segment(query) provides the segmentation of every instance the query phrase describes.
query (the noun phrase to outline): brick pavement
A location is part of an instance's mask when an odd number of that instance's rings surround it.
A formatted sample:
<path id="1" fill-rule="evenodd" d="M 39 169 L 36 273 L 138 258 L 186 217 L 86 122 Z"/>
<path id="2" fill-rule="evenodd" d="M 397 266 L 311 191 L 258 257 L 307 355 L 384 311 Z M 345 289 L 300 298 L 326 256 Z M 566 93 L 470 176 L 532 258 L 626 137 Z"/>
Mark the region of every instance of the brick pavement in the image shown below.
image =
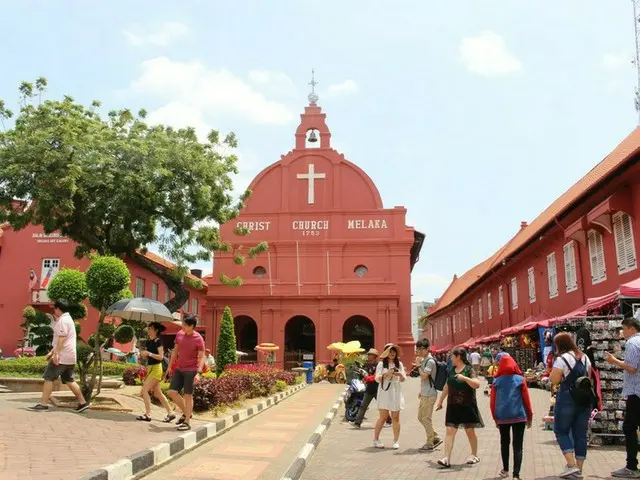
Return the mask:
<path id="1" fill-rule="evenodd" d="M 478 402 L 486 427 L 478 431 L 480 464 L 473 466 L 462 465 L 470 452 L 464 431 L 460 431 L 457 437 L 452 461 L 454 467 L 447 470 L 438 470 L 436 461 L 444 456 L 443 445 L 434 452 L 422 453 L 417 450 L 425 441 L 424 429 L 416 420 L 417 408 L 418 379 L 410 378 L 404 386 L 406 407 L 401 416 L 400 450 L 377 450 L 372 447 L 373 425 L 365 421 L 361 429 L 354 429 L 347 424 L 334 423 L 326 434 L 304 472 L 301 480 L 337 480 L 348 479 L 389 480 L 445 479 L 454 480 L 466 480 L 495 479 L 501 467 L 499 433 L 490 415 L 489 398 L 479 391 Z M 534 411 L 534 425 L 525 433 L 524 459 L 521 474 L 523 479 L 549 480 L 557 478 L 556 474 L 562 470 L 564 462 L 552 431 L 542 430 L 541 419 L 549 410 L 549 392 L 531 388 L 531 394 Z M 585 468 L 585 477 L 595 479 L 607 479 L 611 471 L 624 466 L 624 447 L 590 447 Z M 444 410 L 435 413 L 434 421 L 438 431 L 444 439 Z M 384 427 L 381 438 L 389 448 L 393 439 L 390 427 Z M 368 416 L 370 423 L 377 417 L 375 401 Z"/>
<path id="2" fill-rule="evenodd" d="M 283 475 L 331 408 L 344 386 L 327 384 L 316 384 L 302 390 L 291 398 L 284 401 L 224 434 L 201 446 L 145 477 L 149 480 L 280 480 Z"/>

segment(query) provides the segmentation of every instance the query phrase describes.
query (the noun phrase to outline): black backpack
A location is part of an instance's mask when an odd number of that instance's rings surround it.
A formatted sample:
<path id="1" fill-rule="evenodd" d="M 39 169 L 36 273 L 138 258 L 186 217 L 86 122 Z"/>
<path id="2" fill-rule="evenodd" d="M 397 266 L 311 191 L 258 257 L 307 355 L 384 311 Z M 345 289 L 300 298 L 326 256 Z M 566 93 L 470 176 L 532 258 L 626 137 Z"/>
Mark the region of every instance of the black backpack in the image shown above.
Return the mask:
<path id="1" fill-rule="evenodd" d="M 429 376 L 429 380 L 432 386 L 438 391 L 442 391 L 447 383 L 448 377 L 448 367 L 446 362 L 438 361 L 434 358 L 432 358 L 436 366 L 435 376 L 433 373 Z"/>
<path id="2" fill-rule="evenodd" d="M 569 391 L 575 405 L 579 407 L 592 407 L 597 403 L 597 399 L 594 390 L 593 384 L 587 372 L 587 375 L 578 377 L 572 384 L 569 384 Z M 578 360 L 575 355 L 571 354 L 577 362 L 573 367 L 570 366 L 568 361 L 563 357 L 561 357 L 569 369 L 571 373 L 579 361 L 584 364 L 582 360 Z"/>

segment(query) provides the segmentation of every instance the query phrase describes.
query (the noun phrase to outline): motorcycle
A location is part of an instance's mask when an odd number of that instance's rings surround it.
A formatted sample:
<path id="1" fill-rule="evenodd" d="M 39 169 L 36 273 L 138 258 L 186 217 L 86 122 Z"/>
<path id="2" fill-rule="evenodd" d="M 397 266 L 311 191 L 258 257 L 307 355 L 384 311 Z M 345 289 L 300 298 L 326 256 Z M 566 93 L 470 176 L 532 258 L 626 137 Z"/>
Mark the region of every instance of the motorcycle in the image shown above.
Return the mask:
<path id="1" fill-rule="evenodd" d="M 346 395 L 344 400 L 345 408 L 345 420 L 349 422 L 355 421 L 359 409 L 363 402 L 366 388 L 363 378 L 368 375 L 366 370 L 362 369 L 360 365 L 356 363 L 355 365 L 354 372 L 355 376 L 349 383 Z"/>

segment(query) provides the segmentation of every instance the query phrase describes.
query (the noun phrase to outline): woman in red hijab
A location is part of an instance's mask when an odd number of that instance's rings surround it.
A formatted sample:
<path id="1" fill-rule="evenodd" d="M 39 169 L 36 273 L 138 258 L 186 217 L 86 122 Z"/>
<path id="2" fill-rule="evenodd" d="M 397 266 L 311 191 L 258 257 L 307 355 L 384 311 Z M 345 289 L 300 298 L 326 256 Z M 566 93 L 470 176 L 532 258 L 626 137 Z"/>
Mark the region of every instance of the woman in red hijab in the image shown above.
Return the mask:
<path id="1" fill-rule="evenodd" d="M 509 474 L 509 452 L 511 441 L 511 432 L 513 432 L 513 442 L 514 460 L 513 479 L 519 479 L 523 453 L 523 443 L 525 428 L 531 427 L 533 413 L 528 390 L 526 382 L 518 365 L 511 356 L 503 355 L 499 360 L 498 369 L 494 377 L 493 386 L 491 390 L 491 411 L 494 419 L 500 431 L 501 451 L 503 466 L 498 475 L 502 478 L 507 478 Z"/>

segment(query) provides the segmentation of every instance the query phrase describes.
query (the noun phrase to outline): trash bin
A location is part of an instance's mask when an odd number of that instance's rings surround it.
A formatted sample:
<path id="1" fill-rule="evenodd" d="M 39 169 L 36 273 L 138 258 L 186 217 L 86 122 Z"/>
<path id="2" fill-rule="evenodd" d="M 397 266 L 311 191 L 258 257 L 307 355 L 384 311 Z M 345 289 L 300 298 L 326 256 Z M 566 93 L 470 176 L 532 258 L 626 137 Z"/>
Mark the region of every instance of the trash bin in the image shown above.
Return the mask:
<path id="1" fill-rule="evenodd" d="M 302 368 L 307 368 L 306 375 L 306 383 L 308 384 L 312 384 L 313 382 L 313 370 L 314 368 L 313 361 L 303 361 L 302 366 L 304 367 Z"/>

